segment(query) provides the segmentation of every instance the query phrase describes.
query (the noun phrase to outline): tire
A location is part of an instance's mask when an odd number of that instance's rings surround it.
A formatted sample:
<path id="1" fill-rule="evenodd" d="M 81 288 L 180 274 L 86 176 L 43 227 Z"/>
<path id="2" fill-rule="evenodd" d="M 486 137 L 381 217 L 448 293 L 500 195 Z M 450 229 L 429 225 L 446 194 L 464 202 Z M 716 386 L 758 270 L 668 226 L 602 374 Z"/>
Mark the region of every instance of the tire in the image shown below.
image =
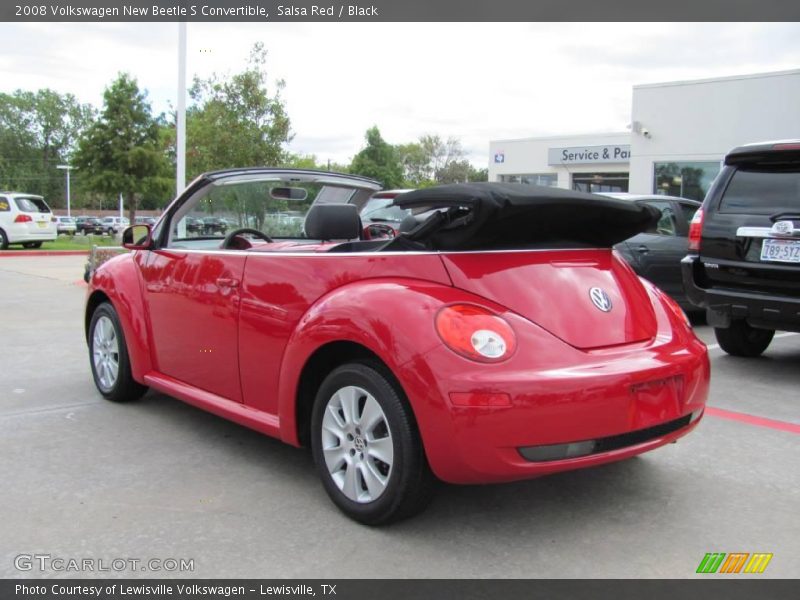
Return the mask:
<path id="1" fill-rule="evenodd" d="M 427 462 L 419 432 L 410 407 L 401 389 L 380 365 L 369 363 L 349 363 L 335 369 L 325 378 L 317 393 L 312 414 L 311 437 L 314 460 L 326 491 L 336 506 L 350 518 L 367 525 L 383 525 L 412 516 L 425 508 L 431 499 L 435 480 Z"/>
<path id="2" fill-rule="evenodd" d="M 90 364 L 94 381 L 98 390 L 106 399 L 116 402 L 125 402 L 137 399 L 145 393 L 147 388 L 134 380 L 131 373 L 130 362 L 123 332 L 116 311 L 110 303 L 104 302 L 95 309 L 90 322 L 88 339 Z M 116 365 L 116 375 L 114 376 L 114 365 Z"/>
<path id="3" fill-rule="evenodd" d="M 6 250 L 8 247 L 8 238 L 4 231 L 0 228 L 0 250 Z"/>
<path id="4" fill-rule="evenodd" d="M 41 240 L 38 242 L 26 242 L 22 244 L 24 248 L 29 249 L 36 249 L 41 248 L 42 244 Z"/>
<path id="5" fill-rule="evenodd" d="M 730 355 L 744 357 L 756 357 L 762 354 L 772 341 L 775 331 L 771 330 L 753 328 L 745 320 L 733 320 L 729 328 L 714 328 L 715 336 L 721 348 Z"/>

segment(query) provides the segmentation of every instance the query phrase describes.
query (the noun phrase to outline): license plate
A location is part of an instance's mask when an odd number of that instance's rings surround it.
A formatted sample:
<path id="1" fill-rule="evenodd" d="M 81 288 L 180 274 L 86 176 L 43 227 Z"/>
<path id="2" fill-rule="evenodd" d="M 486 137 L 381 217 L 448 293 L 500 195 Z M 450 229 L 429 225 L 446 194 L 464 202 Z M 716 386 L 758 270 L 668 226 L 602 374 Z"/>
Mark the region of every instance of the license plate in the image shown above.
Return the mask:
<path id="1" fill-rule="evenodd" d="M 38 222 L 38 226 L 41 228 L 45 228 L 47 227 L 47 223 L 45 222 Z"/>
<path id="2" fill-rule="evenodd" d="M 800 263 L 800 240 L 791 240 L 765 239 L 763 243 L 760 259 L 763 261 L 774 262 L 779 262 Z"/>

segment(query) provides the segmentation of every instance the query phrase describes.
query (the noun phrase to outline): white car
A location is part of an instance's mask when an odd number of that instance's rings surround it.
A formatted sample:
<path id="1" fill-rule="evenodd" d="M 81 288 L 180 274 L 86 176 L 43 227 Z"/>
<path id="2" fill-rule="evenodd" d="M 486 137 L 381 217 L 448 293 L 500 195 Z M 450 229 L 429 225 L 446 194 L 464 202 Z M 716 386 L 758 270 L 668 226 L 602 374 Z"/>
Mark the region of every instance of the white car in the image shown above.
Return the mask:
<path id="1" fill-rule="evenodd" d="M 56 216 L 57 233 L 60 235 L 61 233 L 72 235 L 76 234 L 76 223 L 74 218 L 66 216 Z"/>
<path id="2" fill-rule="evenodd" d="M 56 219 L 49 207 L 41 196 L 14 192 L 0 192 L 0 250 L 6 250 L 10 244 L 21 244 L 26 248 L 39 248 L 44 241 L 54 241 L 57 236 L 57 230 Z"/>
<path id="3" fill-rule="evenodd" d="M 102 224 L 104 232 L 110 235 L 116 234 L 130 225 L 130 220 L 126 217 L 106 217 L 102 219 Z"/>

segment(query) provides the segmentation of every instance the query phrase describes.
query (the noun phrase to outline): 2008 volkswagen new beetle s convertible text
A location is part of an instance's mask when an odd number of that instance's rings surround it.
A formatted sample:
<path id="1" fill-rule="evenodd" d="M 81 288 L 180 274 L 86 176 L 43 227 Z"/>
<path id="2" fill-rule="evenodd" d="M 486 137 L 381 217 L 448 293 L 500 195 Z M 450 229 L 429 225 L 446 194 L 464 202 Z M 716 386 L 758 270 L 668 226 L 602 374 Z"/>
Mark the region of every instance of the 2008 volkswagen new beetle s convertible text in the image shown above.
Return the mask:
<path id="1" fill-rule="evenodd" d="M 394 238 L 366 240 L 357 211 L 380 186 L 370 179 L 324 172 L 255 168 L 210 173 L 198 178 L 173 202 L 155 227 L 136 225 L 125 230 L 123 242 L 132 252 L 105 262 L 90 277 L 85 322 L 92 373 L 100 393 L 112 401 L 133 400 L 149 387 L 297 446 L 310 446 L 325 489 L 337 506 L 353 519 L 377 526 L 422 510 L 437 479 L 453 483 L 505 482 L 625 459 L 673 441 L 693 429 L 702 415 L 708 391 L 709 367 L 705 345 L 695 337 L 680 308 L 662 292 L 639 277 L 611 250 L 614 244 L 646 229 L 658 215 L 645 205 L 559 189 L 496 183 L 446 185 L 397 195 L 394 204 L 411 211 Z M 239 220 L 223 237 L 187 230 L 188 221 L 212 214 Z"/>

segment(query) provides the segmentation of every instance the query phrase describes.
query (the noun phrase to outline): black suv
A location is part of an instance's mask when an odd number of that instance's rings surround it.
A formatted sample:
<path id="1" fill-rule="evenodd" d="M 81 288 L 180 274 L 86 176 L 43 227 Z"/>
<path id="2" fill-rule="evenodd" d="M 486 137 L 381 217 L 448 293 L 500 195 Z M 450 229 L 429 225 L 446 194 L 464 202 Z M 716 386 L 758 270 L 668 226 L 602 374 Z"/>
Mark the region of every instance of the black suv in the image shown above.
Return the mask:
<path id="1" fill-rule="evenodd" d="M 713 326 L 720 346 L 727 353 L 738 356 L 758 356 L 768 347 L 776 330 L 800 331 L 800 140 L 745 145 L 734 149 L 725 157 L 724 166 L 690 225 L 689 253 L 682 262 L 684 288 L 691 302 L 706 309 L 708 323 Z"/>

